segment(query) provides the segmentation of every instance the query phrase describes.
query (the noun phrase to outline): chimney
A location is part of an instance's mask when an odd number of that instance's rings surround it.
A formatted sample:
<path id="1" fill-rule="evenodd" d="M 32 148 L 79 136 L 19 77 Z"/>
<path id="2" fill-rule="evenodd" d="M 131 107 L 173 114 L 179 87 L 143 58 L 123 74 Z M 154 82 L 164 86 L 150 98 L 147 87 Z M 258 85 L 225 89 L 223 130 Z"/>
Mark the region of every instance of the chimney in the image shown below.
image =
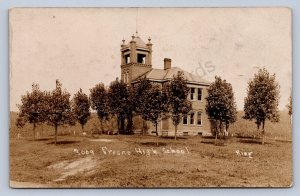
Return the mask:
<path id="1" fill-rule="evenodd" d="M 171 59 L 167 58 L 164 58 L 164 70 L 172 69 L 171 68 Z"/>

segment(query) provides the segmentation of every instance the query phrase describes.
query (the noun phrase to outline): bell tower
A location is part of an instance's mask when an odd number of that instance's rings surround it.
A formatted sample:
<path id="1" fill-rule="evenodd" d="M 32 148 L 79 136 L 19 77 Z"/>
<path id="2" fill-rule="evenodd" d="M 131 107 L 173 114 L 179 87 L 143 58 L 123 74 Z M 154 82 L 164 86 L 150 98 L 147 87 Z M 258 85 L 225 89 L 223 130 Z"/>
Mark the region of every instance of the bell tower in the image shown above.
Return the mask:
<path id="1" fill-rule="evenodd" d="M 124 39 L 122 40 L 121 51 L 121 80 L 126 83 L 130 85 L 131 81 L 137 78 L 152 69 L 152 45 L 150 36 L 148 39 L 148 43 L 146 45 L 144 42 L 138 35 L 136 32 L 136 35 L 132 35 L 132 37 L 131 41 L 127 44 L 125 44 L 125 40 Z"/>

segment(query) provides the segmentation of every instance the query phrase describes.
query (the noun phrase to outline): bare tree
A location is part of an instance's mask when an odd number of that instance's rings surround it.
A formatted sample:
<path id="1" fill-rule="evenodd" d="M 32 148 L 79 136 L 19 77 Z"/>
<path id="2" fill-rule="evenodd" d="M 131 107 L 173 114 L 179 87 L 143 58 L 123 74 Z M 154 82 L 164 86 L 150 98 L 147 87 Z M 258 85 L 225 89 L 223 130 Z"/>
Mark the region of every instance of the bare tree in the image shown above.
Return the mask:
<path id="1" fill-rule="evenodd" d="M 251 120 L 255 119 L 255 122 L 257 126 L 257 130 L 259 131 L 259 128 L 262 127 L 262 145 L 265 141 L 265 120 L 269 120 L 272 122 L 279 122 L 279 113 L 278 109 L 280 88 L 278 83 L 276 80 L 275 74 L 271 76 L 268 71 L 264 68 L 259 70 L 257 74 L 255 74 L 253 79 L 249 81 L 248 86 L 247 92 L 247 96 L 244 103 L 244 110 L 245 114 L 243 118 L 246 119 Z"/>

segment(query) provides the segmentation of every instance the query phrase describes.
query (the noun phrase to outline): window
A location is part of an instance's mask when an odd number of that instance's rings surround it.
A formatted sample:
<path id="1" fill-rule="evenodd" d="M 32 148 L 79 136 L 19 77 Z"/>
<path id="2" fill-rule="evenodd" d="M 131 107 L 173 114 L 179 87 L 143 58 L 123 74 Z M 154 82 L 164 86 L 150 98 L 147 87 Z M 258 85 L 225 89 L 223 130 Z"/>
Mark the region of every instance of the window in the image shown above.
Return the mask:
<path id="1" fill-rule="evenodd" d="M 186 113 L 183 117 L 183 124 L 186 125 L 188 124 L 188 120 L 187 115 Z"/>
<path id="2" fill-rule="evenodd" d="M 202 114 L 199 110 L 197 113 L 197 125 L 202 125 Z"/>
<path id="3" fill-rule="evenodd" d="M 146 55 L 142 54 L 137 54 L 137 59 L 138 63 L 143 63 L 144 64 L 145 63 L 145 59 Z"/>
<path id="4" fill-rule="evenodd" d="M 202 98 L 202 88 L 198 88 L 198 100 L 200 100 L 201 102 Z"/>
<path id="5" fill-rule="evenodd" d="M 190 88 L 190 99 L 193 100 L 194 100 L 195 88 Z"/>
<path id="6" fill-rule="evenodd" d="M 125 55 L 125 62 L 126 64 L 130 62 L 130 55 L 128 54 L 129 55 Z"/>
<path id="7" fill-rule="evenodd" d="M 195 116 L 194 112 L 191 112 L 190 115 L 190 124 L 193 125 L 194 123 L 194 116 Z"/>

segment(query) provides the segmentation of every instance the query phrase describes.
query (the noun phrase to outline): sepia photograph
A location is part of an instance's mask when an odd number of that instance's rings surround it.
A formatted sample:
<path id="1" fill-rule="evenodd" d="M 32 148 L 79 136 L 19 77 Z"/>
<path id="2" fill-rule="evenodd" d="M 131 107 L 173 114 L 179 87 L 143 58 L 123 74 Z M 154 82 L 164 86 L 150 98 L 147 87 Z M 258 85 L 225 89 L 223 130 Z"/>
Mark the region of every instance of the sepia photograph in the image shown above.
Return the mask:
<path id="1" fill-rule="evenodd" d="M 10 187 L 15 188 L 200 188 L 223 187 L 289 187 L 293 186 L 292 127 L 292 9 L 283 7 L 245 8 L 146 8 L 26 8 L 16 7 L 9 10 L 9 92 L 10 110 L 9 147 Z"/>

